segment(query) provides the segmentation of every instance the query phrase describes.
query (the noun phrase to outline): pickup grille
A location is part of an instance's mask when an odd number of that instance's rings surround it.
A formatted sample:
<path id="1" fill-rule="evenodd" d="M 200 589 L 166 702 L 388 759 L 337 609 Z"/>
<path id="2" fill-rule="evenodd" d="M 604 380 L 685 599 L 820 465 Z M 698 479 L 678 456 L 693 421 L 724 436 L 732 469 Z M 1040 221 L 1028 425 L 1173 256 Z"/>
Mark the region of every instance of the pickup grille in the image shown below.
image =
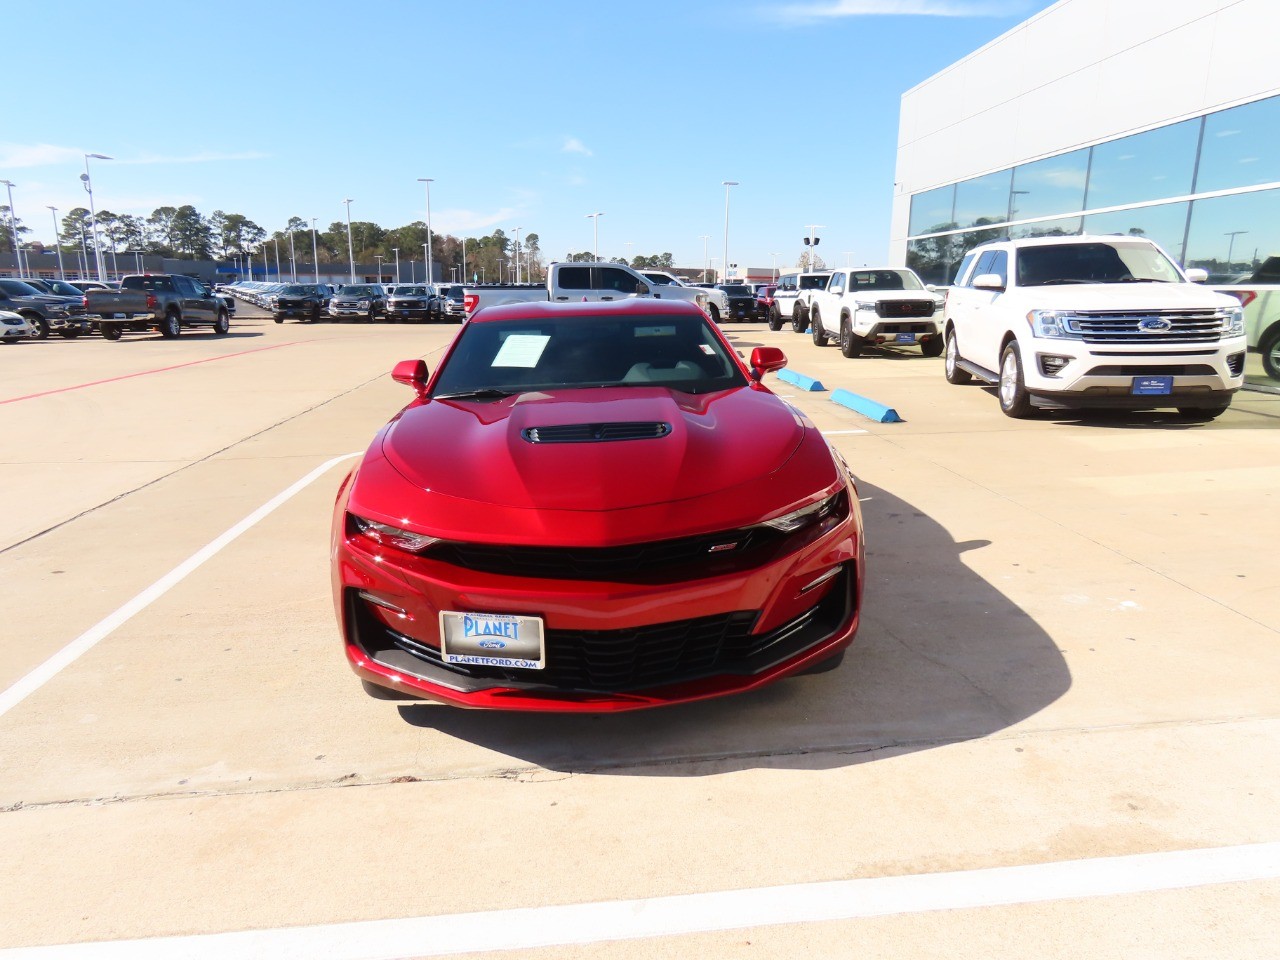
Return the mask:
<path id="1" fill-rule="evenodd" d="M 931 317 L 935 314 L 936 302 L 932 299 L 925 300 L 877 300 L 876 309 L 877 316 L 881 318 L 908 318 Z"/>
<path id="2" fill-rule="evenodd" d="M 1128 343 L 1212 343 L 1221 339 L 1224 317 L 1213 309 L 1198 310 L 1145 312 L 1141 313 L 1110 311 L 1079 312 L 1066 317 L 1068 325 L 1078 331 L 1085 342 L 1109 344 Z"/>

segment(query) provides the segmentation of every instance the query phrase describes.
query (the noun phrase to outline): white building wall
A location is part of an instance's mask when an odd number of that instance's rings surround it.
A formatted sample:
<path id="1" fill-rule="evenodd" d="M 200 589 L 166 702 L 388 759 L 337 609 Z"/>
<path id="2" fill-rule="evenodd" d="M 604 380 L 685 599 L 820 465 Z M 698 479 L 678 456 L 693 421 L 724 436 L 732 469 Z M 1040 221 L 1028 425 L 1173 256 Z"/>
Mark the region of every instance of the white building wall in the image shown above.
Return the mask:
<path id="1" fill-rule="evenodd" d="M 910 196 L 925 190 L 1280 92 L 1280 0 L 1062 0 L 902 95 L 891 232 L 891 262 L 905 263 Z"/>

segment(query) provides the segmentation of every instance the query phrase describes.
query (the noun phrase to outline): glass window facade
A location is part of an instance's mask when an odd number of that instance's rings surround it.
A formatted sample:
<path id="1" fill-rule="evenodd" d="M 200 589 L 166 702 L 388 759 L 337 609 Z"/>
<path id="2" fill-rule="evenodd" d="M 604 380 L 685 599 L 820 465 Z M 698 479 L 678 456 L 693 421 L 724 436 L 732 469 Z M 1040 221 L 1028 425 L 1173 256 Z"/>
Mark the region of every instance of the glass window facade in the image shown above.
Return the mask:
<path id="1" fill-rule="evenodd" d="M 1280 160 L 1280 97 L 1272 97 L 913 195 L 910 208 L 907 262 L 927 283 L 951 284 L 965 255 L 977 245 L 995 239 L 1099 233 L 1145 236 L 1157 242 L 1179 263 L 1208 270 L 1213 284 L 1280 283 L 1280 185 Z M 1245 306 L 1250 348 L 1246 371 L 1248 381 L 1280 385 L 1280 290 L 1267 317 L 1261 294 Z M 1235 193 L 1189 201 L 1185 197 L 1222 190 Z M 1112 207 L 1108 213 L 1087 212 Z"/>

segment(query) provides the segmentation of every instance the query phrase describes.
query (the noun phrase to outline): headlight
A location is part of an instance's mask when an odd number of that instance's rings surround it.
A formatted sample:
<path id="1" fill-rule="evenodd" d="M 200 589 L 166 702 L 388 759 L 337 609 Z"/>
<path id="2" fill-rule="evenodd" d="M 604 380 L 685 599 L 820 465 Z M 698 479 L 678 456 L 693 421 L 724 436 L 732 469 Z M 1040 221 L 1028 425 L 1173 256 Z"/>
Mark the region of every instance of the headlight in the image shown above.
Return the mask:
<path id="1" fill-rule="evenodd" d="M 1243 336 L 1245 332 L 1244 319 L 1244 311 L 1242 307 L 1232 307 L 1224 311 L 1222 333 L 1223 337 Z"/>
<path id="2" fill-rule="evenodd" d="M 845 491 L 842 489 L 831 496 L 774 519 L 766 521 L 760 525 L 787 533 L 793 532 L 812 522 L 820 521 L 837 511 Z"/>
<path id="3" fill-rule="evenodd" d="M 1059 311 L 1047 310 L 1032 310 L 1026 315 L 1031 328 L 1033 336 L 1043 338 L 1072 339 L 1081 339 L 1081 334 L 1077 329 L 1073 329 L 1073 318 L 1071 314 Z"/>
<path id="4" fill-rule="evenodd" d="M 859 310 L 868 310 L 872 311 L 876 310 L 876 302 L 860 301 L 855 301 L 855 307 Z"/>
<path id="5" fill-rule="evenodd" d="M 412 553 L 417 553 L 438 542 L 438 538 L 406 530 L 360 517 L 354 514 L 348 514 L 356 532 L 379 544 Z"/>
<path id="6" fill-rule="evenodd" d="M 356 307 L 362 309 L 367 309 L 370 305 L 370 301 L 365 300 L 363 301 L 359 301 L 356 303 Z"/>

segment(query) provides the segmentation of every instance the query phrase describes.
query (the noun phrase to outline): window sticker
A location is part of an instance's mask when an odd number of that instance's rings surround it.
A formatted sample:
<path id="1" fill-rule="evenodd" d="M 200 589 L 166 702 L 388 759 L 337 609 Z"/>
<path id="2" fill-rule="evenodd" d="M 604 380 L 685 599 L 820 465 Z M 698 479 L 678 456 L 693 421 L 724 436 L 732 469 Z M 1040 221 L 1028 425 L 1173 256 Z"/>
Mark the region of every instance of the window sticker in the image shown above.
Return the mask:
<path id="1" fill-rule="evenodd" d="M 715 351 L 710 345 L 706 344 L 699 344 L 700 348 L 702 352 L 706 355 L 711 356 L 715 356 Z"/>
<path id="2" fill-rule="evenodd" d="M 527 368 L 536 367 L 550 339 L 548 335 L 513 334 L 506 338 L 491 364 L 492 367 Z"/>
<path id="3" fill-rule="evenodd" d="M 637 326 L 634 330 L 634 336 L 639 337 L 675 336 L 676 332 L 676 327 L 673 325 L 669 326 Z"/>

